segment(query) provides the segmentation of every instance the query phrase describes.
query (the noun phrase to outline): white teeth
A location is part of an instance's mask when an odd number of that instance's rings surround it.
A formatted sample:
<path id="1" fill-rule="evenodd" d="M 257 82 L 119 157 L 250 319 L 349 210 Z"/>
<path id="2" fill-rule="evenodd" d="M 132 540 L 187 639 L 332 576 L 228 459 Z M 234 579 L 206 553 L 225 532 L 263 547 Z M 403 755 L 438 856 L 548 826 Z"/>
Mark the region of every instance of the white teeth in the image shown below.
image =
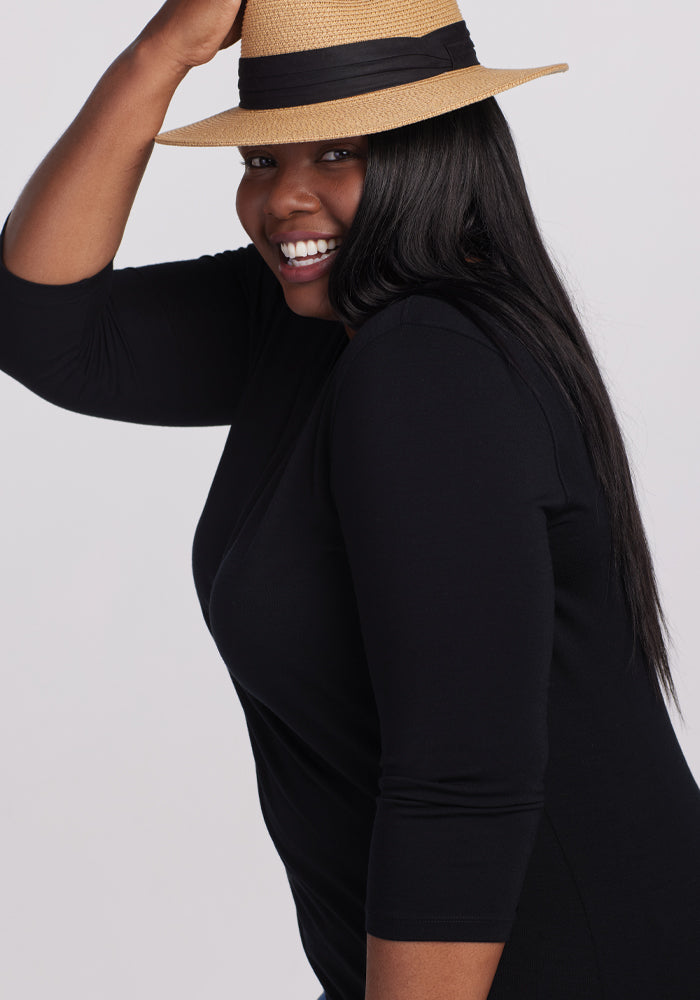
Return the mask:
<path id="1" fill-rule="evenodd" d="M 301 268 L 311 266 L 329 258 L 331 256 L 331 252 L 326 253 L 311 259 L 289 260 L 288 265 L 294 268 Z"/>
<path id="2" fill-rule="evenodd" d="M 322 239 L 315 240 L 311 239 L 304 241 L 298 241 L 294 243 L 281 243 L 281 249 L 285 257 L 289 259 L 301 258 L 309 256 L 314 256 L 318 253 L 325 253 L 329 250 L 335 250 L 343 241 L 339 238 L 332 238 L 328 240 Z"/>

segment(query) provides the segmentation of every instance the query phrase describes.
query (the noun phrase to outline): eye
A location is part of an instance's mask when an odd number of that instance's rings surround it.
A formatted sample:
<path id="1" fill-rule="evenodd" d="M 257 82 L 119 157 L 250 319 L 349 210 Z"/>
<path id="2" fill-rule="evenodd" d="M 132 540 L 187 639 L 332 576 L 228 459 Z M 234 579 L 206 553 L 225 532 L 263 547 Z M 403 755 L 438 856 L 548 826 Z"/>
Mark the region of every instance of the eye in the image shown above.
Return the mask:
<path id="1" fill-rule="evenodd" d="M 247 157 L 239 162 L 246 168 L 254 170 L 265 169 L 275 162 L 274 159 L 263 154 L 255 154 Z M 326 162 L 340 162 L 356 156 L 354 151 L 345 147 L 340 147 L 327 150 L 322 154 L 321 159 Z M 267 161 L 267 163 L 257 163 L 253 161 Z M 327 160 L 329 153 L 332 158 Z M 334 154 L 341 154 L 338 158 Z"/>
<path id="2" fill-rule="evenodd" d="M 323 155 L 323 159 L 328 153 L 335 154 L 335 153 L 348 154 L 341 157 L 341 159 L 346 159 L 353 156 L 354 154 L 352 150 L 343 147 L 330 150 L 327 150 Z M 338 162 L 338 160 L 334 160 L 330 162 Z"/>
<path id="3" fill-rule="evenodd" d="M 255 169 L 264 169 L 253 162 L 255 160 L 271 160 L 272 158 L 265 156 L 261 154 L 252 155 L 240 161 L 242 165 L 243 165 L 247 168 L 249 167 Z"/>

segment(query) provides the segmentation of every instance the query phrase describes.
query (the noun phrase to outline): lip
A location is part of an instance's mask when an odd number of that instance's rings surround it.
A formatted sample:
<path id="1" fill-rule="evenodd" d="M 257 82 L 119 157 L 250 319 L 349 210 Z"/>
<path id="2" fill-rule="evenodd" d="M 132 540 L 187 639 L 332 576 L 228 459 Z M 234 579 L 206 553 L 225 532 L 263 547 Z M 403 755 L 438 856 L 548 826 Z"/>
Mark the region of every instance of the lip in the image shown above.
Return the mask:
<path id="1" fill-rule="evenodd" d="M 283 242 L 295 242 L 300 241 L 324 239 L 328 240 L 332 238 L 342 238 L 341 234 L 335 233 L 330 233 L 306 231 L 299 231 L 279 232 L 271 235 L 269 239 L 272 244 L 280 244 Z"/>
<path id="2" fill-rule="evenodd" d="M 331 268 L 333 264 L 333 251 L 328 257 L 313 264 L 306 265 L 302 267 L 294 266 L 287 263 L 280 249 L 279 253 L 280 259 L 278 266 L 278 272 L 284 280 L 290 283 L 305 283 L 313 281 L 327 273 Z"/>

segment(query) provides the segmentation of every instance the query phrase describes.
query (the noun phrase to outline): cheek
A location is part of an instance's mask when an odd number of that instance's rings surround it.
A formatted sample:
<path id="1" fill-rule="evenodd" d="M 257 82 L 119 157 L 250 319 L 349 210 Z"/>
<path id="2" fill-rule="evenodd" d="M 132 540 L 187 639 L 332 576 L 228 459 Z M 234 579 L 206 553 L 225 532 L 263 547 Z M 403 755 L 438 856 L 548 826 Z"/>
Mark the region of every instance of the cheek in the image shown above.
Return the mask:
<path id="1" fill-rule="evenodd" d="M 247 233 L 247 228 L 245 214 L 245 204 L 241 197 L 240 187 L 236 193 L 235 204 L 236 212 L 239 220 L 243 228 Z"/>
<path id="2" fill-rule="evenodd" d="M 250 191 L 243 180 L 237 189 L 235 202 L 237 214 L 242 226 L 251 238 L 255 227 L 256 213 L 256 208 L 255 201 Z"/>
<path id="3" fill-rule="evenodd" d="M 353 178 L 353 182 L 347 185 L 343 193 L 343 213 L 345 221 L 349 225 L 357 211 L 363 194 L 365 172 L 363 171 Z"/>

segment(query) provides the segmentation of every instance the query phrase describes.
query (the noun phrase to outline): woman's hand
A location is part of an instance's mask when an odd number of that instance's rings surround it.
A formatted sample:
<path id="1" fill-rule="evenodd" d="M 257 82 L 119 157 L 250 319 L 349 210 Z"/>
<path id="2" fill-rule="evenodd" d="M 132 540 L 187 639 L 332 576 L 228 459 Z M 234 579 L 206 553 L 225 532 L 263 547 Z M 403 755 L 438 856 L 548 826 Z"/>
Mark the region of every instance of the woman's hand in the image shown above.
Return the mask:
<path id="1" fill-rule="evenodd" d="M 136 39 L 135 45 L 145 41 L 161 49 L 177 68 L 185 71 L 210 61 L 218 51 L 229 46 L 239 39 L 244 4 L 239 0 L 167 0 Z"/>

